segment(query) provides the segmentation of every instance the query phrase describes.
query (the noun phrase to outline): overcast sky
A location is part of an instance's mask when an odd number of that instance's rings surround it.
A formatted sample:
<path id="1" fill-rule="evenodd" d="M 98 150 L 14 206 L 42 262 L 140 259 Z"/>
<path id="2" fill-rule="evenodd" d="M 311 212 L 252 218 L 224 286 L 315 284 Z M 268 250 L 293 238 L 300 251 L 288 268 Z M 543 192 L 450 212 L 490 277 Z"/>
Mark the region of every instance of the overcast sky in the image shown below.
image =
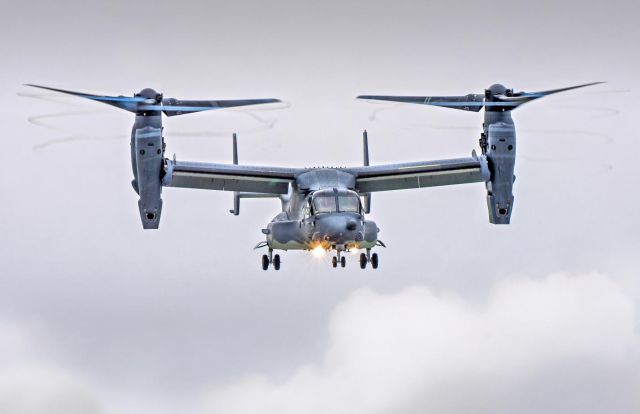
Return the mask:
<path id="1" fill-rule="evenodd" d="M 630 413 L 640 411 L 639 230 L 637 93 L 640 56 L 638 49 L 640 7 L 636 1 L 496 1 L 488 2 L 378 1 L 108 1 L 3 1 L 0 17 L 0 116 L 4 127 L 0 214 L 0 411 L 14 414 L 325 413 Z M 483 114 L 430 107 L 359 102 L 353 98 L 360 94 L 460 95 L 479 92 L 496 82 L 519 90 L 536 91 L 593 81 L 608 83 L 539 100 L 514 111 L 518 140 L 514 210 L 510 227 L 489 225 L 483 184 L 374 194 L 372 216 L 381 230 L 380 269 L 362 271 L 352 257 L 343 271 L 301 252 L 284 252 L 281 272 L 263 272 L 254 245 L 265 237 L 259 232 L 279 210 L 275 200 L 244 200 L 240 217 L 231 216 L 232 194 L 169 188 L 163 192 L 164 208 L 159 231 L 143 231 L 131 182 L 129 138 L 133 115 L 98 103 L 45 93 L 21 85 L 31 83 L 90 92 L 128 95 L 149 86 L 177 99 L 281 98 L 285 105 L 187 115 L 165 120 L 167 151 L 181 160 L 231 162 L 231 132 L 238 131 L 240 163 L 292 166 L 361 164 L 361 130 L 368 129 L 372 163 L 414 161 L 468 156 L 477 145 Z"/>

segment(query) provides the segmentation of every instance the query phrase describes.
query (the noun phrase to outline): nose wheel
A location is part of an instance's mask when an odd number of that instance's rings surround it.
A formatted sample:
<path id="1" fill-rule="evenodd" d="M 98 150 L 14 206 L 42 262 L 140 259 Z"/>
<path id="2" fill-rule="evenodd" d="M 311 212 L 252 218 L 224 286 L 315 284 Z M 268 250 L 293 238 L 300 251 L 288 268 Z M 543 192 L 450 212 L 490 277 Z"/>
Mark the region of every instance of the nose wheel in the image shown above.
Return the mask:
<path id="1" fill-rule="evenodd" d="M 361 252 L 359 260 L 360 266 L 361 269 L 365 269 L 367 265 L 367 263 L 371 263 L 371 265 L 373 269 L 377 269 L 378 267 L 379 261 L 377 253 L 375 253 L 371 254 L 370 249 L 367 249 L 366 254 Z"/>
<path id="2" fill-rule="evenodd" d="M 262 269 L 266 271 L 270 267 L 268 266 L 273 265 L 274 270 L 278 271 L 279 269 L 280 271 L 281 264 L 281 260 L 279 255 L 277 254 L 273 255 L 273 250 L 269 248 L 269 253 L 262 256 L 261 262 L 262 264 Z"/>
<path id="3" fill-rule="evenodd" d="M 339 252 L 338 250 L 337 255 L 332 258 L 332 264 L 333 268 L 337 268 L 338 266 L 338 262 L 340 265 L 340 267 L 345 268 L 346 266 L 346 259 L 343 255 L 342 257 L 340 250 Z"/>

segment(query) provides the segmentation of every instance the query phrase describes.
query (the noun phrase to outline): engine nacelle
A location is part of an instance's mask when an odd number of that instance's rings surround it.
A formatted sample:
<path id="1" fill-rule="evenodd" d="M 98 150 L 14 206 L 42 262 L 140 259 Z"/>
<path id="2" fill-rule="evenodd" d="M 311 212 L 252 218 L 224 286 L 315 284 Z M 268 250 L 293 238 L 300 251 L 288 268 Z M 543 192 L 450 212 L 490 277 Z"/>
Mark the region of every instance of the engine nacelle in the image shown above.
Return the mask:
<path id="1" fill-rule="evenodd" d="M 161 176 L 164 154 L 162 134 L 162 128 L 156 128 L 149 126 L 135 130 L 133 143 L 134 171 L 135 178 L 134 185 L 140 197 L 138 203 L 142 224 L 144 229 L 158 229 L 162 206 L 161 192 L 162 190 L 162 178 Z"/>
<path id="2" fill-rule="evenodd" d="M 487 158 L 490 177 L 486 183 L 487 193 L 487 203 L 490 222 L 494 224 L 509 224 L 513 207 L 514 199 L 512 191 L 515 179 L 514 170 L 515 165 L 516 143 L 515 127 L 512 123 L 498 122 L 490 124 L 486 130 L 487 146 L 486 158 Z"/>

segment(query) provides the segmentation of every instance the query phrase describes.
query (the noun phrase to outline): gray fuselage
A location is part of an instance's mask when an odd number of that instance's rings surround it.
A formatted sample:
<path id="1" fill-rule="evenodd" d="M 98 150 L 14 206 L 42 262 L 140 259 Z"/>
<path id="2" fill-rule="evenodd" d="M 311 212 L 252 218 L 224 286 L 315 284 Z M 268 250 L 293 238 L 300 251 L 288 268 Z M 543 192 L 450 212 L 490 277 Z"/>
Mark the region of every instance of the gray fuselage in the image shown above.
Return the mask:
<path id="1" fill-rule="evenodd" d="M 375 222 L 365 219 L 359 195 L 355 192 L 331 180 L 323 183 L 321 177 L 337 170 L 320 170 L 307 171 L 302 180 L 297 180 L 296 184 L 305 182 L 306 177 L 320 178 L 317 189 L 309 190 L 301 189 L 298 185 L 292 186 L 288 194 L 281 197 L 283 211 L 270 222 L 264 232 L 267 237 L 267 244 L 270 249 L 289 250 L 312 250 L 317 248 L 327 250 L 347 251 L 354 249 L 371 249 L 377 244 L 378 229 Z"/>

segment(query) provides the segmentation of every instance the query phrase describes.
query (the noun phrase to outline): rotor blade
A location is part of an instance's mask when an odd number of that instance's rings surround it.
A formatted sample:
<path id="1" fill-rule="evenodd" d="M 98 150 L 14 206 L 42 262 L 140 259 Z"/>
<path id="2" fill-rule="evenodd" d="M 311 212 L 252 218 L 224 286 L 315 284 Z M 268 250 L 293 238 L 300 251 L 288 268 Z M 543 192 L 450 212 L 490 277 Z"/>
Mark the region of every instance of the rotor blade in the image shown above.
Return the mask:
<path id="1" fill-rule="evenodd" d="M 282 102 L 278 99 L 256 99 L 234 100 L 179 100 L 171 98 L 169 99 L 163 99 L 162 106 L 156 105 L 143 106 L 142 109 L 161 110 L 168 116 L 173 116 L 203 111 L 243 106 Z"/>
<path id="2" fill-rule="evenodd" d="M 365 95 L 358 96 L 357 99 L 363 99 L 387 101 L 428 105 L 445 107 L 469 111 L 478 112 L 485 105 L 484 100 L 484 95 L 480 94 L 469 94 L 465 96 L 387 96 Z"/>
<path id="3" fill-rule="evenodd" d="M 139 103 L 145 102 L 147 98 L 141 97 L 111 96 L 96 95 L 72 91 L 48 87 L 31 84 L 24 84 L 27 86 L 38 88 L 71 95 L 104 103 L 126 110 L 132 112 L 136 112 Z"/>
<path id="4" fill-rule="evenodd" d="M 518 106 L 536 99 L 553 94 L 557 93 L 576 89 L 595 85 L 605 83 L 603 82 L 593 82 L 591 83 L 583 84 L 574 86 L 550 90 L 535 92 L 515 92 L 512 96 L 500 95 L 494 96 L 501 102 L 507 102 L 515 104 L 515 106 Z"/>
<path id="5" fill-rule="evenodd" d="M 530 93 L 522 92 L 522 96 L 538 96 L 536 97 L 546 96 L 552 94 L 581 88 L 605 83 L 606 82 L 593 82 L 589 83 L 573 86 L 562 88 L 544 91 Z"/>

